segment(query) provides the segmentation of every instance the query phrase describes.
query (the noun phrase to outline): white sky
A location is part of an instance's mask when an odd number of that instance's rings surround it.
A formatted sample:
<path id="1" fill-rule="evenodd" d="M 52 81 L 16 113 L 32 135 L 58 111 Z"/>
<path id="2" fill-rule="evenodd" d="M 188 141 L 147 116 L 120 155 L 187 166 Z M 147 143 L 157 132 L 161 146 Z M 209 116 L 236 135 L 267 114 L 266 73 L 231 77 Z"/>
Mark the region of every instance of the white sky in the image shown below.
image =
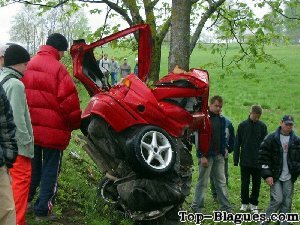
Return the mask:
<path id="1" fill-rule="evenodd" d="M 14 4 L 4 7 L 0 7 L 0 19 L 1 23 L 0 36 L 0 42 L 4 43 L 9 42 L 9 31 L 12 17 L 17 13 L 20 7 L 20 4 Z"/>
<path id="2" fill-rule="evenodd" d="M 0 34 L 0 41 L 1 43 L 5 43 L 10 41 L 9 39 L 10 37 L 9 32 L 11 25 L 13 17 L 18 13 L 22 6 L 23 5 L 19 3 L 15 3 L 4 7 L 0 7 L 0 21 L 1 25 Z M 86 16 L 88 17 L 89 23 L 90 28 L 91 26 L 92 31 L 94 31 L 102 25 L 103 25 L 106 13 L 106 8 L 104 4 L 93 4 L 92 7 L 86 8 Z M 102 10 L 102 11 L 101 15 L 97 14 L 92 15 L 87 11 L 94 8 L 98 8 Z"/>

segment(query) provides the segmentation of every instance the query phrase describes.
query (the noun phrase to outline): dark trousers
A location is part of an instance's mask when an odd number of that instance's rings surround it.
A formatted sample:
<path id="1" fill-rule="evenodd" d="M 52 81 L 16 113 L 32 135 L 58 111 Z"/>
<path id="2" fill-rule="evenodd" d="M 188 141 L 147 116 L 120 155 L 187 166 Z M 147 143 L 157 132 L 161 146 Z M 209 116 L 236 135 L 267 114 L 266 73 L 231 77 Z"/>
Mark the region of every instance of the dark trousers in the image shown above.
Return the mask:
<path id="1" fill-rule="evenodd" d="M 240 165 L 241 179 L 241 200 L 242 204 L 248 204 L 250 203 L 257 206 L 258 205 L 259 191 L 260 193 L 261 178 L 260 169 L 251 167 L 241 166 Z M 250 177 L 252 177 L 252 189 L 250 197 L 249 196 Z"/>
<path id="2" fill-rule="evenodd" d="M 54 202 L 57 191 L 57 182 L 61 166 L 62 155 L 63 152 L 59 150 L 51 149 L 44 148 L 36 145 L 34 151 L 34 157 L 32 160 L 32 176 L 29 194 L 28 202 L 32 201 L 36 193 L 38 187 L 40 187 L 40 192 L 38 197 L 34 205 L 34 211 L 37 216 L 47 216 L 51 212 Z"/>

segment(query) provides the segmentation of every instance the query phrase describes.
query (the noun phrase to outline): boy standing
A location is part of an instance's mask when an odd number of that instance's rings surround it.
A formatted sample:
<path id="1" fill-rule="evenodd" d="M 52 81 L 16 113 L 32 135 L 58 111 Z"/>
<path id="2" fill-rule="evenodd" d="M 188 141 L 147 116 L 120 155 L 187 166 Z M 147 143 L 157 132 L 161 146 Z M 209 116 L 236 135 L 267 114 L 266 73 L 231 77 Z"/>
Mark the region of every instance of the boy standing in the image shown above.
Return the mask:
<path id="1" fill-rule="evenodd" d="M 240 210 L 242 211 L 246 211 L 249 209 L 253 212 L 258 213 L 258 201 L 260 189 L 261 181 L 260 168 L 258 160 L 258 153 L 260 145 L 264 139 L 267 134 L 267 127 L 260 119 L 262 112 L 262 108 L 258 105 L 252 105 L 250 113 L 248 119 L 240 123 L 237 130 L 235 143 L 234 150 L 234 166 L 238 166 L 240 163 L 241 185 L 241 202 L 242 204 Z M 250 177 L 252 177 L 252 192 L 249 198 L 249 193 Z"/>

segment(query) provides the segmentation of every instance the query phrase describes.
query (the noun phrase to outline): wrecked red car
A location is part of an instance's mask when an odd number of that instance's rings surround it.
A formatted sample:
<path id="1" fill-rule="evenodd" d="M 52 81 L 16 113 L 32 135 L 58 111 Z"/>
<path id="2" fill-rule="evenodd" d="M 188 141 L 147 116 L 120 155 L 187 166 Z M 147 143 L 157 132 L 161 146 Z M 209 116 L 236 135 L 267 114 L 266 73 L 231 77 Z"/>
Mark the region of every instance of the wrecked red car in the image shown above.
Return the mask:
<path id="1" fill-rule="evenodd" d="M 202 149 L 208 149 L 209 137 L 209 127 L 207 110 L 209 89 L 209 80 L 207 71 L 199 69 L 192 69 L 187 72 L 177 69 L 162 78 L 152 87 L 148 87 L 146 83 L 149 73 L 151 58 L 151 34 L 149 25 L 143 24 L 131 27 L 90 44 L 86 44 L 84 40 L 76 40 L 71 48 L 74 76 L 81 81 L 92 97 L 82 115 L 82 130 L 86 144 L 84 148 L 95 162 L 101 172 L 106 173 L 106 177 L 99 184 L 100 195 L 107 201 L 113 203 L 118 203 L 131 212 L 131 216 L 135 219 L 151 219 L 159 217 L 171 208 L 177 209 L 189 192 L 191 177 L 192 158 L 191 153 L 192 139 L 196 146 L 201 145 Z M 112 87 L 105 81 L 94 55 L 94 49 L 107 43 L 133 33 L 137 34 L 139 38 L 138 57 L 138 76 L 131 74 Z"/>

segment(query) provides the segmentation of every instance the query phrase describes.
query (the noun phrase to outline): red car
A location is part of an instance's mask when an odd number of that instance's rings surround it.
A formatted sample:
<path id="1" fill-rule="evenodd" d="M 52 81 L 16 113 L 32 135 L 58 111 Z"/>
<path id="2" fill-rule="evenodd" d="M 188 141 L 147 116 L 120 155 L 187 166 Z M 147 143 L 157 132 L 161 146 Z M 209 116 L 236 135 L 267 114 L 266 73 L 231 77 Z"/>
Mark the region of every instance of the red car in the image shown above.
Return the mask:
<path id="1" fill-rule="evenodd" d="M 151 36 L 150 27 L 146 24 L 140 24 L 129 28 L 87 45 L 84 40 L 75 41 L 71 48 L 73 63 L 74 76 L 82 82 L 92 97 L 82 115 L 82 131 L 86 136 L 87 145 L 85 148 L 102 172 L 106 172 L 111 181 L 119 178 L 132 177 L 153 178 L 163 175 L 167 177 L 175 171 L 180 172 L 176 165 L 182 166 L 182 159 L 183 149 L 191 149 L 191 134 L 195 134 L 195 143 L 196 147 L 200 144 L 202 149 L 208 150 L 209 136 L 209 127 L 207 110 L 209 90 L 209 80 L 207 71 L 199 69 L 191 69 L 188 73 L 181 70 L 175 70 L 162 78 L 152 88 L 147 86 L 145 82 L 148 78 L 151 60 Z M 109 42 L 136 32 L 139 38 L 138 57 L 138 76 L 130 74 L 113 87 L 105 83 L 101 72 L 94 56 L 94 49 Z M 106 179 L 101 185 L 102 195 L 105 199 L 103 188 L 110 181 Z M 137 210 L 150 210 L 137 208 Z"/>

